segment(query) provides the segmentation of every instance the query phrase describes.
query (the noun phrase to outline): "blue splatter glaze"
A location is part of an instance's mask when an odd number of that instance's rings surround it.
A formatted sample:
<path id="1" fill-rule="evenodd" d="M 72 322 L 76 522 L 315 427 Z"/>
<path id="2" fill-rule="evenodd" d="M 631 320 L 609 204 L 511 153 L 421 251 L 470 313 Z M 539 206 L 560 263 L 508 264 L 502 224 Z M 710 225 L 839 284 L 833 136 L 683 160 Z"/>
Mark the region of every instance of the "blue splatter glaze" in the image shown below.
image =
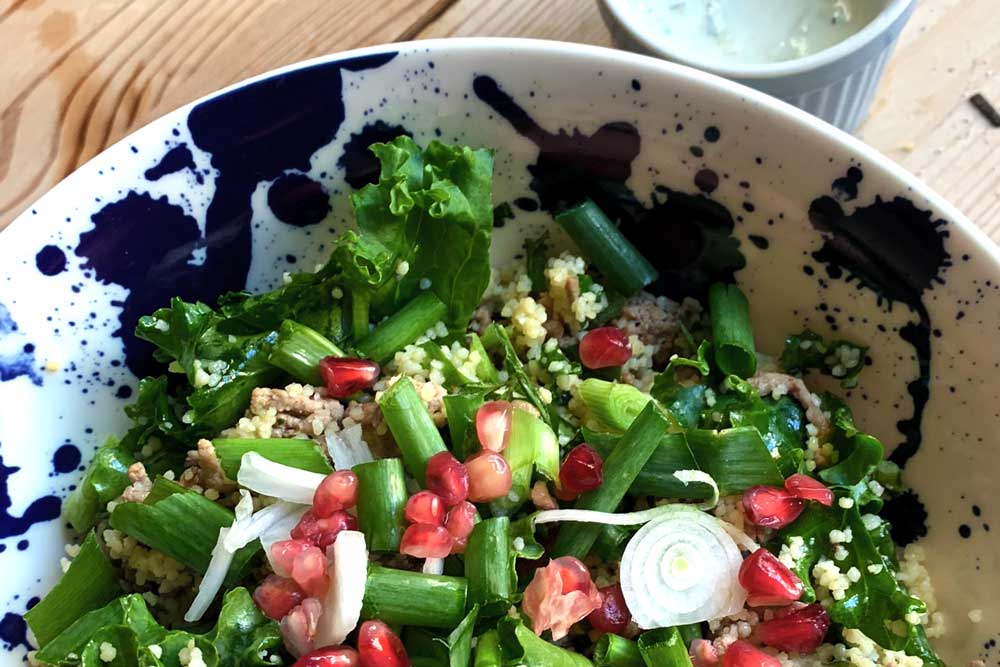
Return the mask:
<path id="1" fill-rule="evenodd" d="M 192 153 L 186 144 L 179 144 L 167 152 L 155 166 L 145 171 L 144 176 L 147 180 L 155 181 L 169 174 L 175 173 L 185 169 L 195 170 L 195 165 Z M 196 174 L 199 184 L 202 180 L 202 175 Z"/>
<path id="2" fill-rule="evenodd" d="M 34 353 L 34 346 L 30 343 L 21 344 L 19 351 L 6 354 L 0 354 L 0 382 L 7 382 L 23 376 L 28 377 L 35 386 L 42 386 L 43 382 Z M 0 304 L 0 340 L 19 332 L 18 326 L 11 316 L 8 310 L 4 304 Z"/>
<path id="3" fill-rule="evenodd" d="M 33 501 L 19 518 L 10 513 L 12 502 L 9 491 L 9 478 L 20 470 L 20 467 L 4 465 L 2 456 L 0 456 L 0 539 L 25 534 L 34 524 L 50 521 L 58 518 L 61 508 L 61 502 L 59 498 L 51 495 L 43 496 Z"/>
<path id="4" fill-rule="evenodd" d="M 41 273 L 48 276 L 53 276 L 62 272 L 66 269 L 67 259 L 63 250 L 53 245 L 45 245 L 36 255 L 36 266 Z"/>
<path id="5" fill-rule="evenodd" d="M 206 214 L 205 232 L 202 236 L 195 220 L 167 201 L 132 191 L 93 215 L 94 229 L 83 234 L 75 252 L 88 260 L 84 266 L 94 270 L 98 280 L 128 287 L 129 295 L 121 305 L 120 329 L 114 334 L 123 339 L 127 367 L 139 377 L 155 373 L 160 369 L 152 358 L 152 346 L 135 338 L 132 333 L 139 317 L 167 304 L 172 296 L 212 303 L 221 293 L 244 289 L 251 260 L 251 212 L 248 203 L 259 182 L 275 179 L 290 170 L 308 171 L 312 154 L 333 139 L 345 116 L 342 92 L 342 72 L 376 68 L 394 59 L 396 51 L 311 66 L 265 79 L 203 102 L 190 111 L 188 125 L 195 146 L 212 154 L 212 165 L 219 171 L 215 192 Z M 197 265 L 189 263 L 195 250 L 203 251 L 204 261 Z"/>
<path id="6" fill-rule="evenodd" d="M 55 472 L 63 474 L 75 471 L 80 465 L 82 458 L 81 452 L 77 446 L 67 443 L 59 447 L 55 452 L 53 456 L 53 468 Z"/>

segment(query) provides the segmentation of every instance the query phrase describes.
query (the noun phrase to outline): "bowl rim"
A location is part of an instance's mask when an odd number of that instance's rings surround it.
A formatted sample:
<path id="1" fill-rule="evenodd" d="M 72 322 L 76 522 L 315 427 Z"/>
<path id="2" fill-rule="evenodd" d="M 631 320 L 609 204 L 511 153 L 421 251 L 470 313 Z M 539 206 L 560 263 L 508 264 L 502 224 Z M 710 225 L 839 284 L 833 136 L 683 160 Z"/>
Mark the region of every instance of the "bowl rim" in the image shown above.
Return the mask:
<path id="1" fill-rule="evenodd" d="M 885 32 L 915 4 L 917 0 L 890 0 L 873 20 L 857 32 L 845 39 L 825 49 L 803 57 L 774 63 L 731 65 L 694 58 L 685 52 L 666 47 L 663 40 L 654 38 L 648 30 L 627 18 L 628 14 L 624 7 L 630 0 L 598 0 L 617 24 L 650 51 L 677 63 L 701 69 L 720 76 L 757 82 L 795 76 L 818 70 L 861 50 Z"/>
<path id="2" fill-rule="evenodd" d="M 563 56 L 575 59 L 586 58 L 598 63 L 612 61 L 636 68 L 636 75 L 666 76 L 720 91 L 740 102 L 752 104 L 776 116 L 778 120 L 819 135 L 832 143 L 841 145 L 856 156 L 883 170 L 899 182 L 901 189 L 908 189 L 922 197 L 930 207 L 956 225 L 991 259 L 995 273 L 1000 274 L 1000 246 L 950 202 L 912 173 L 870 145 L 788 103 L 742 84 L 706 71 L 653 57 L 606 47 L 550 40 L 502 37 L 469 37 L 419 40 L 376 45 L 326 54 L 275 68 L 216 90 L 166 113 L 128 134 L 84 163 L 30 204 L 0 233 L 5 240 L 36 222 L 31 210 L 57 199 L 69 181 L 82 178 L 110 152 L 133 140 L 134 136 L 161 124 L 168 125 L 197 105 L 259 81 L 308 67 L 390 51 L 437 52 L 473 52 L 478 51 L 534 53 L 541 57 Z M 898 4 L 912 0 L 896 0 Z"/>

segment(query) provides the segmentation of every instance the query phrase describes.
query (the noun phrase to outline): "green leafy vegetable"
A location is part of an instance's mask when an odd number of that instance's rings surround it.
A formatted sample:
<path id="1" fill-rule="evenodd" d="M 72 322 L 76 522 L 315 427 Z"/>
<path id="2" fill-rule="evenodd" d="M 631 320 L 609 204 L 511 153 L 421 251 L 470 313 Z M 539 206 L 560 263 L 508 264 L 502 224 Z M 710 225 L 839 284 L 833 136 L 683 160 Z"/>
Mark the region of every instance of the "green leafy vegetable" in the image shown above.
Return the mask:
<path id="1" fill-rule="evenodd" d="M 840 379 L 842 388 L 851 388 L 857 385 L 858 376 L 864 367 L 868 347 L 842 340 L 835 340 L 827 344 L 819 334 L 807 329 L 800 334 L 790 336 L 786 339 L 784 348 L 780 358 L 781 366 L 790 373 L 801 373 L 811 369 L 819 370 L 824 374 Z"/>
<path id="2" fill-rule="evenodd" d="M 489 250 L 493 221 L 493 210 L 491 198 L 493 158 L 490 150 L 448 145 L 435 141 L 422 150 L 408 137 L 402 136 L 388 143 L 373 144 L 370 148 L 382 164 L 379 183 L 368 185 L 351 196 L 361 239 L 371 238 L 391 255 L 393 274 L 400 261 L 407 262 L 408 270 L 398 278 L 394 275 L 379 285 L 373 303 L 381 313 L 392 313 L 416 295 L 421 280 L 430 280 L 431 289 L 447 307 L 447 324 L 463 329 L 489 283 Z"/>
<path id="3" fill-rule="evenodd" d="M 531 282 L 532 292 L 541 292 L 546 290 L 548 283 L 544 272 L 549 258 L 549 236 L 547 232 L 534 239 L 526 239 L 523 246 L 525 253 L 526 272 Z"/>
<path id="4" fill-rule="evenodd" d="M 272 347 L 268 360 L 273 365 L 285 371 L 297 380 L 314 385 L 323 386 L 323 380 L 318 366 L 323 358 L 330 356 L 343 357 L 346 353 L 318 332 L 302 324 L 290 320 L 286 320 L 281 323 L 276 341 Z"/>
<path id="5" fill-rule="evenodd" d="M 117 440 L 111 438 L 94 453 L 83 479 L 63 504 L 63 516 L 77 532 L 83 533 L 93 527 L 99 514 L 103 513 L 108 502 L 118 497 L 130 483 L 127 476 L 128 467 L 135 461 L 132 455 L 119 444 Z"/>
<path id="6" fill-rule="evenodd" d="M 618 433 L 624 433 L 646 406 L 653 400 L 651 396 L 631 385 L 592 378 L 588 378 L 579 385 L 579 396 L 587 411 L 587 425 L 602 430 Z"/>
<path id="7" fill-rule="evenodd" d="M 592 667 L 592 663 L 584 656 L 547 642 L 526 627 L 518 620 L 506 616 L 498 624 L 497 629 L 500 643 L 501 667 L 512 667 L 516 665 L 522 667 Z"/>
<path id="8" fill-rule="evenodd" d="M 37 655 L 38 660 L 51 665 L 82 665 L 86 667 L 104 667 L 109 664 L 148 667 L 181 667 L 179 653 L 192 643 L 200 651 L 206 667 L 261 667 L 278 664 L 270 659 L 270 654 L 283 649 L 278 625 L 264 617 L 257 609 L 245 588 L 236 588 L 226 593 L 216 625 L 203 635 L 184 631 L 169 631 L 159 625 L 149 612 L 141 595 L 133 594 L 116 598 L 105 606 L 83 615 L 54 639 L 40 649 Z M 101 658 L 101 645 L 106 642 L 116 650 L 110 664 Z M 155 652 L 150 647 L 159 648 Z"/>

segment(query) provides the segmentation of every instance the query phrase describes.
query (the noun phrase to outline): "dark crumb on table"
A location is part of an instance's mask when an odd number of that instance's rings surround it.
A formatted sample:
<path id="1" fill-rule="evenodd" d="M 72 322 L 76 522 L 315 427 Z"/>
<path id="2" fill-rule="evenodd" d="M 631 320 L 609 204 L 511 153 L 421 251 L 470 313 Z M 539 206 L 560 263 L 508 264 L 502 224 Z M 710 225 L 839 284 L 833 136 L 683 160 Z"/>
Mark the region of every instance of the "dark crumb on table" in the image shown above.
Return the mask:
<path id="1" fill-rule="evenodd" d="M 1000 127 L 1000 112 L 980 93 L 975 93 L 970 99 L 971 104 L 995 127 Z"/>

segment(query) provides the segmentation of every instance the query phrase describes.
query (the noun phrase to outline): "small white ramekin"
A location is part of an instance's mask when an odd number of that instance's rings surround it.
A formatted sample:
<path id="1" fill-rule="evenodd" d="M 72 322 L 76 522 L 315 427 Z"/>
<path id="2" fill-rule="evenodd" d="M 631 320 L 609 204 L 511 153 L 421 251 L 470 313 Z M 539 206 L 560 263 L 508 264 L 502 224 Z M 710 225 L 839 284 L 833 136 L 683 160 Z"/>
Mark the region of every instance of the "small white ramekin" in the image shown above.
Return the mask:
<path id="1" fill-rule="evenodd" d="M 802 58 L 777 63 L 729 66 L 703 62 L 689 54 L 672 49 L 669 40 L 657 35 L 650 26 L 634 20 L 627 9 L 629 0 L 598 0 L 602 16 L 619 48 L 661 58 L 700 69 L 752 87 L 790 103 L 846 131 L 852 132 L 864 118 L 873 100 L 875 91 L 901 32 L 913 11 L 917 0 L 883 0 L 883 9 L 874 20 L 857 33 L 829 48 Z"/>

